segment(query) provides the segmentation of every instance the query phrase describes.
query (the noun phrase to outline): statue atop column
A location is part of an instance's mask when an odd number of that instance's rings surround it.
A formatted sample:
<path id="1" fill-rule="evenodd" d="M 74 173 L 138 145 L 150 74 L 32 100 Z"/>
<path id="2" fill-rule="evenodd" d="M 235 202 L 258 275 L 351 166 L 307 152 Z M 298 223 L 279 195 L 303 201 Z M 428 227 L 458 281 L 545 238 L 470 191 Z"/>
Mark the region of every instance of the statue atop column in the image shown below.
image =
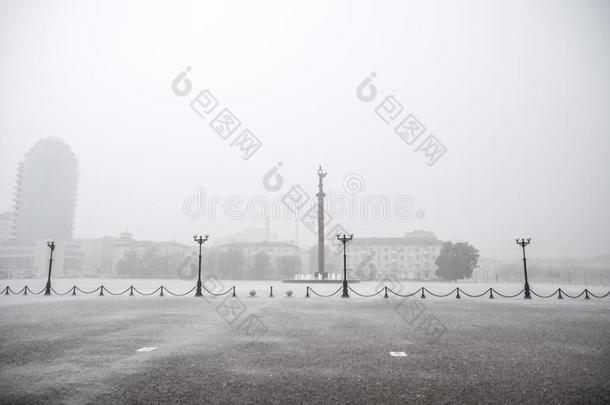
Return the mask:
<path id="1" fill-rule="evenodd" d="M 327 172 L 323 172 L 321 165 L 320 165 L 318 170 L 319 182 L 319 193 L 323 193 L 323 180 L 324 178 L 327 174 Z"/>
<path id="2" fill-rule="evenodd" d="M 318 171 L 319 183 L 319 191 L 316 195 L 318 198 L 318 271 L 315 275 L 317 279 L 319 274 L 325 280 L 328 276 L 324 268 L 324 200 L 325 194 L 323 190 L 323 180 L 327 173 L 323 171 L 320 164 Z"/>

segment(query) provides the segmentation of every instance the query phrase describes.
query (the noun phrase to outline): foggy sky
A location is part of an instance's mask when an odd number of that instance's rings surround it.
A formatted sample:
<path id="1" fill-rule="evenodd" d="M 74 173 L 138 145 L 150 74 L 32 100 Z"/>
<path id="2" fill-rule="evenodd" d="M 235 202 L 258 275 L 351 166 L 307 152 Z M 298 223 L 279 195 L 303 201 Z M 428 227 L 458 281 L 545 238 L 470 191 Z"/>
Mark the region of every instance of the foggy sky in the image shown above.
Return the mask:
<path id="1" fill-rule="evenodd" d="M 398 236 L 415 229 L 428 229 L 444 240 L 470 241 L 485 256 L 509 258 L 521 255 L 512 237 L 531 236 L 530 255 L 540 257 L 590 256 L 610 253 L 610 140 L 610 4 L 605 1 L 431 1 L 181 2 L 50 2 L 17 0 L 0 2 L 0 211 L 10 210 L 18 163 L 37 140 L 48 135 L 64 138 L 79 159 L 80 171 L 75 237 L 117 235 L 128 227 L 136 239 L 173 240 L 190 243 L 192 233 L 209 233 L 213 241 L 263 221 L 216 218 L 187 219 L 182 202 L 203 186 L 207 194 L 274 197 L 262 186 L 262 178 L 279 160 L 286 188 L 300 183 L 312 196 L 316 193 L 318 164 L 325 166 L 327 188 L 341 192 L 345 176 L 356 172 L 365 182 L 364 194 L 409 195 L 424 218 L 340 221 L 358 236 Z M 208 89 L 262 141 L 263 147 L 247 162 L 188 105 L 197 91 Z M 391 94 L 448 148 L 437 164 L 429 167 L 423 155 L 405 143 L 375 113 L 376 104 Z M 373 71 L 379 95 L 374 103 L 364 103 L 356 97 L 356 87 Z M 193 94 L 182 99 L 171 92 L 171 81 L 189 65 Z M 271 227 L 283 239 L 294 239 L 294 221 L 272 221 Z M 300 226 L 300 245 L 314 244 L 314 236 Z"/>

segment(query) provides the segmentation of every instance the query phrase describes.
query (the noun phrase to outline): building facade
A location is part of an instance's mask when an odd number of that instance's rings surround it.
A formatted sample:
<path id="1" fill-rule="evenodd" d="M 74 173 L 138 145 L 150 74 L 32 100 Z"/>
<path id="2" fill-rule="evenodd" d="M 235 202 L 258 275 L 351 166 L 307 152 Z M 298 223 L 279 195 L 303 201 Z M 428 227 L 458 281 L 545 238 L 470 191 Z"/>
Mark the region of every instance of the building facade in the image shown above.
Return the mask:
<path id="1" fill-rule="evenodd" d="M 262 252 L 266 254 L 272 259 L 283 256 L 299 256 L 299 249 L 294 243 L 278 241 L 265 241 L 261 242 L 234 242 L 223 244 L 218 246 L 219 252 L 226 252 L 232 249 L 240 250 L 245 258 L 251 258 Z"/>
<path id="2" fill-rule="evenodd" d="M 87 277 L 128 277 L 132 276 L 145 277 L 165 277 L 172 278 L 177 276 L 177 265 L 184 257 L 191 256 L 197 251 L 195 246 L 181 244 L 174 241 L 155 241 L 135 240 L 130 232 L 122 232 L 119 237 L 106 237 L 94 239 L 82 239 L 78 241 L 83 253 L 82 274 Z"/>
<path id="3" fill-rule="evenodd" d="M 39 240 L 51 239 L 57 241 L 70 241 L 72 237 L 77 195 L 78 163 L 69 146 L 59 138 L 47 137 L 39 141 L 25 155 L 23 160 L 18 167 L 14 201 L 15 215 L 15 240 L 22 242 L 33 242 Z"/>
<path id="4" fill-rule="evenodd" d="M 40 240 L 35 242 L 25 242 L 11 241 L 0 244 L 0 278 L 5 279 L 16 278 L 20 279 L 31 278 L 43 278 L 47 276 L 50 256 L 50 250 L 46 242 Z M 55 249 L 53 255 L 53 277 L 76 277 L 80 275 L 83 261 L 83 253 L 78 242 L 57 241 L 55 245 Z"/>
<path id="5" fill-rule="evenodd" d="M 239 272 L 242 278 L 263 279 L 267 279 L 287 276 L 285 272 L 288 268 L 283 268 L 278 262 L 278 258 L 298 258 L 300 263 L 300 249 L 293 243 L 282 241 L 264 241 L 262 242 L 235 242 L 219 245 L 218 248 L 219 253 L 226 253 L 232 251 L 240 251 L 243 258 L 243 263 Z M 264 253 L 269 259 L 267 264 L 263 266 L 257 263 L 257 255 Z M 219 268 L 223 275 L 229 274 L 229 278 L 233 269 Z M 288 276 L 292 277 L 292 273 Z"/>
<path id="6" fill-rule="evenodd" d="M 402 237 L 355 237 L 348 247 L 348 269 L 350 273 L 349 277 L 365 279 L 380 279 L 387 278 L 428 280 L 437 278 L 435 274 L 437 267 L 435 262 L 441 250 L 443 242 L 430 232 L 418 230 L 406 234 Z"/>
<path id="7" fill-rule="evenodd" d="M 14 198 L 14 211 L 0 215 L 0 278 L 34 278 L 47 276 L 50 251 L 46 242 L 49 238 L 55 242 L 53 274 L 59 276 L 72 276 L 80 273 L 83 257 L 79 244 L 72 241 L 77 192 L 78 163 L 69 146 L 59 138 L 48 137 L 40 140 L 27 152 L 18 166 Z"/>
<path id="8" fill-rule="evenodd" d="M 0 243 L 10 240 L 13 240 L 15 236 L 14 221 L 12 212 L 7 212 L 0 214 Z"/>

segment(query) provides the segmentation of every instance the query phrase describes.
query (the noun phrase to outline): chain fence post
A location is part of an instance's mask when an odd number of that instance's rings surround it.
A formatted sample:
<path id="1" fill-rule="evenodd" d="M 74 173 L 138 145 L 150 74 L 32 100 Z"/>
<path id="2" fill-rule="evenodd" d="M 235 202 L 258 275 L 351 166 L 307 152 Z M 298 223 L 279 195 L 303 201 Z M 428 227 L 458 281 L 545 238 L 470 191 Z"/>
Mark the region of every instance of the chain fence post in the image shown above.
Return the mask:
<path id="1" fill-rule="evenodd" d="M 422 287 L 421 290 L 421 294 L 420 298 L 423 299 L 427 298 L 426 297 L 424 293 L 425 287 Z"/>
<path id="2" fill-rule="evenodd" d="M 558 293 L 558 299 L 563 299 L 561 287 L 560 289 L 559 287 L 558 291 L 559 295 Z"/>
<path id="3" fill-rule="evenodd" d="M 457 299 L 461 299 L 460 292 L 460 288 L 458 288 L 460 287 L 456 288 L 456 293 L 457 291 L 456 298 Z"/>
<path id="4" fill-rule="evenodd" d="M 233 286 L 232 289 L 232 297 L 236 297 L 235 286 Z"/>
<path id="5" fill-rule="evenodd" d="M 75 296 L 76 294 L 76 288 L 75 284 L 72 288 L 72 296 Z"/>
<path id="6" fill-rule="evenodd" d="M 489 299 L 494 299 L 493 292 L 493 288 L 489 288 Z"/>
<path id="7" fill-rule="evenodd" d="M 382 298 L 387 299 L 389 298 L 388 293 L 388 288 L 386 285 L 384 288 L 384 297 Z"/>
<path id="8" fill-rule="evenodd" d="M 585 299 L 588 300 L 590 299 L 589 294 L 589 293 L 588 289 L 585 289 Z"/>
<path id="9" fill-rule="evenodd" d="M 310 298 L 309 291 L 309 286 L 307 286 L 306 289 L 306 296 L 304 297 L 309 298 Z"/>
<path id="10" fill-rule="evenodd" d="M 273 298 L 273 286 L 270 286 L 270 292 L 269 297 L 272 298 Z"/>
<path id="11" fill-rule="evenodd" d="M 164 292 L 164 287 L 165 286 L 161 285 L 160 292 L 160 297 L 163 297 L 164 295 L 163 290 Z"/>
<path id="12" fill-rule="evenodd" d="M 132 284 L 130 287 L 130 291 L 129 296 L 133 296 L 134 294 L 133 292 L 134 288 Z"/>
<path id="13" fill-rule="evenodd" d="M 104 287 L 102 284 L 100 288 L 100 292 L 99 296 L 104 296 L 103 291 L 104 291 Z"/>

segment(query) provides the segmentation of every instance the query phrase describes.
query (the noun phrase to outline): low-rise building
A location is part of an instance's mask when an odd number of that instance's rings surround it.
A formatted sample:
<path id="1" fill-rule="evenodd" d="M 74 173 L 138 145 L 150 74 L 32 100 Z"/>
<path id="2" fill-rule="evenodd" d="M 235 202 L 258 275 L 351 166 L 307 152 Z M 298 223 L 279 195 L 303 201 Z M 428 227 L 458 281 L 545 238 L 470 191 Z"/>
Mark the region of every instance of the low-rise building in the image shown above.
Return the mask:
<path id="1" fill-rule="evenodd" d="M 403 279 L 420 279 L 427 280 L 436 278 L 435 274 L 437 267 L 435 262 L 441 250 L 443 242 L 430 232 L 420 230 L 407 233 L 402 237 L 355 237 L 348 247 L 350 277 L 369 279 L 380 279 L 388 277 Z"/>
<path id="2" fill-rule="evenodd" d="M 219 251 L 226 252 L 232 249 L 240 250 L 245 258 L 253 257 L 262 252 L 273 258 L 284 256 L 299 256 L 299 248 L 294 244 L 289 242 L 277 241 L 249 242 L 234 242 L 223 244 L 218 246 Z"/>
<path id="3" fill-rule="evenodd" d="M 0 278 L 38 278 L 47 277 L 50 255 L 50 250 L 47 245 L 47 241 L 39 240 L 34 242 L 6 241 L 0 245 Z M 55 241 L 55 248 L 53 254 L 53 264 L 52 275 L 58 277 L 76 277 L 80 275 L 83 261 L 83 253 L 78 242 Z"/>
<path id="4" fill-rule="evenodd" d="M 93 239 L 80 239 L 69 242 L 56 240 L 53 256 L 52 276 L 76 278 L 83 277 L 127 277 L 136 275 L 142 277 L 155 276 L 174 277 L 177 271 L 172 266 L 177 262 L 196 251 L 196 247 L 184 245 L 173 241 L 136 241 L 129 232 L 124 232 L 118 237 L 105 237 Z M 50 251 L 46 241 L 24 242 L 9 240 L 0 243 L 0 278 L 38 278 L 47 277 Z M 165 265 L 169 268 L 159 268 Z"/>
<path id="5" fill-rule="evenodd" d="M 297 259 L 300 264 L 300 249 L 293 243 L 281 241 L 264 241 L 262 242 L 235 242 L 219 245 L 218 249 L 220 253 L 225 253 L 233 250 L 239 251 L 243 257 L 243 268 L 242 277 L 247 278 L 257 279 L 281 277 L 287 274 L 288 269 L 281 267 L 278 263 L 278 259 L 292 257 Z M 269 259 L 268 265 L 263 268 L 256 265 L 256 257 L 263 252 Z M 226 273 L 227 269 L 220 269 L 222 271 Z M 290 278 L 293 275 L 289 274 Z"/>
<path id="6" fill-rule="evenodd" d="M 133 275 L 136 269 L 129 266 L 141 267 L 142 263 L 151 262 L 150 267 L 151 273 L 155 270 L 155 261 L 159 261 L 163 258 L 172 257 L 176 259 L 171 262 L 179 261 L 181 257 L 190 255 L 197 250 L 196 246 L 189 246 L 172 241 L 145 241 L 135 240 L 130 232 L 122 232 L 119 237 L 106 237 L 94 239 L 82 239 L 78 241 L 84 253 L 84 258 L 82 269 L 84 276 L 90 276 L 123 277 Z M 159 275 L 174 276 L 175 269 L 171 268 Z M 137 263 L 129 262 L 130 255 L 137 259 Z M 139 276 L 147 276 L 146 272 L 140 269 Z"/>

